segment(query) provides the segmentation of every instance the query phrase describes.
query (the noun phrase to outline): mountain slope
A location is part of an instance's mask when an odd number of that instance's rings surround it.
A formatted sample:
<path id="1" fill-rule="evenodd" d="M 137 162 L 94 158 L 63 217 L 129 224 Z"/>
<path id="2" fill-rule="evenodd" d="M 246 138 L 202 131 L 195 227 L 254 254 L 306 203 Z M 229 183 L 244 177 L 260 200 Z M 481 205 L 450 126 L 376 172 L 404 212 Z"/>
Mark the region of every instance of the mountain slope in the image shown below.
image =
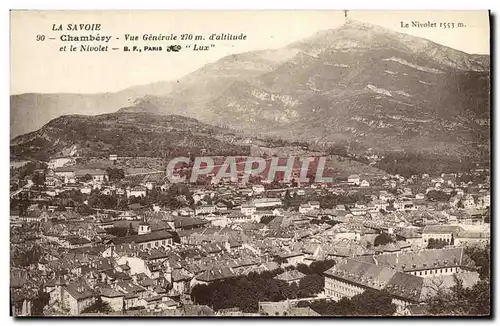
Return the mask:
<path id="1" fill-rule="evenodd" d="M 229 56 L 207 65 L 175 82 L 140 87 L 123 92 L 135 95 L 134 100 L 121 104 L 121 112 L 149 112 L 166 115 L 174 114 L 192 117 L 209 124 L 228 127 L 256 135 L 280 137 L 286 139 L 326 144 L 346 142 L 361 150 L 369 148 L 381 151 L 412 151 L 464 156 L 488 151 L 490 110 L 489 95 L 490 84 L 489 69 L 489 56 L 472 55 L 419 38 L 385 29 L 379 26 L 349 21 L 339 28 L 320 32 L 306 39 L 277 50 L 258 51 Z"/>
<path id="2" fill-rule="evenodd" d="M 393 150 L 417 151 L 462 156 L 487 151 L 489 144 L 489 87 L 489 56 L 472 55 L 419 38 L 388 30 L 381 27 L 349 20 L 345 25 L 337 29 L 319 32 L 311 37 L 276 51 L 274 57 L 280 57 L 279 53 L 286 53 L 282 60 L 275 60 L 273 65 L 240 78 L 222 78 L 208 89 L 202 86 L 200 81 L 221 76 L 219 66 L 231 57 L 212 64 L 202 75 L 193 74 L 186 77 L 195 87 L 186 86 L 181 93 L 172 92 L 167 97 L 143 98 L 136 106 L 146 106 L 158 113 L 169 113 L 180 108 L 180 114 L 196 117 L 207 123 L 221 125 L 261 135 L 270 135 L 293 140 L 326 143 L 347 141 L 359 144 L 361 148 L 371 148 L 382 151 Z M 245 65 L 259 61 L 255 53 L 249 53 L 244 59 Z"/>
<path id="3" fill-rule="evenodd" d="M 37 131 L 17 137 L 11 141 L 11 158 L 31 158 L 43 160 L 50 157 L 65 156 L 106 157 L 111 153 L 115 153 L 123 157 L 167 157 L 186 156 L 190 154 L 223 155 L 246 155 L 250 154 L 250 148 L 242 144 L 242 140 L 235 136 L 228 130 L 224 130 L 201 123 L 194 119 L 175 115 L 163 116 L 146 113 L 132 113 L 121 112 L 94 116 L 87 116 L 79 115 L 63 116 L 53 120 Z"/>
<path id="4" fill-rule="evenodd" d="M 211 99 L 213 95 L 219 93 L 234 81 L 248 79 L 270 71 L 278 64 L 294 54 L 297 50 L 284 49 L 279 51 L 258 51 L 228 56 L 216 62 L 207 65 L 179 80 L 161 82 L 131 87 L 116 93 L 86 94 L 26 94 L 14 95 L 10 96 L 11 118 L 11 138 L 39 129 L 49 121 L 60 116 L 74 114 L 93 115 L 114 112 L 123 108 L 124 111 L 145 111 L 132 106 L 148 106 L 147 112 L 167 114 L 182 114 L 187 116 L 198 117 L 203 115 L 205 103 Z"/>

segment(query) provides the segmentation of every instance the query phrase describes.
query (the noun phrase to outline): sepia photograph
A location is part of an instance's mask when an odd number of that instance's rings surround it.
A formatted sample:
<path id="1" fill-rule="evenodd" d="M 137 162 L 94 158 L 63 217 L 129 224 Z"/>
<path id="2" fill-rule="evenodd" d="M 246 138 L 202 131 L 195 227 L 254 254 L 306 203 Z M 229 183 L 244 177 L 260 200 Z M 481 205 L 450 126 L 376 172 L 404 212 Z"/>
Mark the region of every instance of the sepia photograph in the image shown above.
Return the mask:
<path id="1" fill-rule="evenodd" d="M 103 11 L 10 10 L 10 205 L 9 228 L 10 314 L 13 318 L 78 317 L 260 317 L 264 318 L 373 317 L 397 318 L 430 316 L 491 318 L 491 130 L 490 23 L 492 19 L 490 11 L 387 11 L 347 10 L 305 11 Z"/>

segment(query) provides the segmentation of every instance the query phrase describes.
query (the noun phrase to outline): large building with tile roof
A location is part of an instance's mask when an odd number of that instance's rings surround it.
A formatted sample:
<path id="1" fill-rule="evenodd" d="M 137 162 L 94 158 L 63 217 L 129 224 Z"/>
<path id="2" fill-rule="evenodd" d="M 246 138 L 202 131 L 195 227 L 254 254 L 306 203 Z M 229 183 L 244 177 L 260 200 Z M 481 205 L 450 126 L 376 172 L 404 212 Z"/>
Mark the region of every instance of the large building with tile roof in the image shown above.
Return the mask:
<path id="1" fill-rule="evenodd" d="M 461 272 L 474 270 L 474 265 L 471 259 L 464 252 L 464 248 L 447 248 L 445 249 L 432 249 L 422 250 L 418 252 L 410 252 L 387 254 L 372 256 L 357 257 L 360 260 L 391 268 L 405 273 L 423 277 L 430 277 L 438 275 L 450 275 Z"/>
<path id="2" fill-rule="evenodd" d="M 385 290 L 392 296 L 393 302 L 399 307 L 421 303 L 434 294 L 436 283 L 448 290 L 453 285 L 454 276 L 462 279 L 467 287 L 475 284 L 478 280 L 478 275 L 471 263 L 470 259 L 464 255 L 462 247 L 453 249 L 427 250 L 419 253 L 393 254 L 348 258 L 343 259 L 325 273 L 325 294 L 337 301 L 344 297 L 349 298 L 362 293 L 367 289 Z"/>

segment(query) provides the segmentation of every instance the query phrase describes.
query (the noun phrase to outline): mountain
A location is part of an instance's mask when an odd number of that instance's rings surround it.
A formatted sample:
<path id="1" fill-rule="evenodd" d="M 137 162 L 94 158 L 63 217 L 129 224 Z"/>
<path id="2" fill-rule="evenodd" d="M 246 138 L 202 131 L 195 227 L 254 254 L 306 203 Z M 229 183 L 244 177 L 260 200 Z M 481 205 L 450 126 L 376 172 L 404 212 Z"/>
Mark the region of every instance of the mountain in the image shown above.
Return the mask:
<path id="1" fill-rule="evenodd" d="M 234 135 L 230 130 L 213 127 L 202 123 L 194 119 L 175 115 L 157 115 L 149 113 L 137 113 L 119 112 L 94 116 L 74 115 L 64 116 L 54 119 L 37 131 L 17 137 L 11 141 L 11 155 L 13 159 L 19 158 L 44 160 L 60 156 L 105 157 L 114 152 L 122 157 L 168 157 L 185 156 L 204 153 L 212 156 L 250 155 L 250 147 L 244 144 L 244 140 Z"/>
<path id="2" fill-rule="evenodd" d="M 322 31 L 309 38 L 276 50 L 263 50 L 228 56 L 206 66 L 176 81 L 137 87 L 115 94 L 99 95 L 98 99 L 86 100 L 90 103 L 101 103 L 97 109 L 95 104 L 81 105 L 69 99 L 71 109 L 65 105 L 31 99 L 31 103 L 40 103 L 38 118 L 42 124 L 50 119 L 39 117 L 47 110 L 71 111 L 88 114 L 90 110 L 114 110 L 121 108 L 120 113 L 142 113 L 147 112 L 163 115 L 181 115 L 195 118 L 205 123 L 229 128 L 259 136 L 271 136 L 293 141 L 304 141 L 321 144 L 346 144 L 351 149 L 364 150 L 419 152 L 461 156 L 485 152 L 489 150 L 490 90 L 489 56 L 469 54 L 420 38 L 355 21 L 348 21 L 337 29 Z M 30 106 L 19 100 L 13 104 L 11 110 Z"/>
<path id="3" fill-rule="evenodd" d="M 282 61 L 294 54 L 295 50 L 284 49 L 280 51 L 270 51 L 266 50 L 228 56 L 214 63 L 209 64 L 179 80 L 153 83 L 131 87 L 115 93 L 85 94 L 37 94 L 31 93 L 10 96 L 11 118 L 11 138 L 39 129 L 49 121 L 60 116 L 73 114 L 92 115 L 115 112 L 120 109 L 126 112 L 142 112 L 141 106 L 147 106 L 147 112 L 166 114 L 178 114 L 195 117 L 203 115 L 204 104 L 212 99 L 213 94 L 219 94 L 235 81 L 248 79 L 270 71 Z"/>
<path id="4" fill-rule="evenodd" d="M 415 151 L 462 156 L 487 150 L 489 143 L 490 101 L 489 56 L 468 54 L 424 39 L 388 30 L 378 26 L 353 21 L 349 21 L 339 28 L 320 32 L 309 38 L 275 51 L 255 52 L 224 58 L 180 80 L 180 86 L 166 96 L 149 96 L 137 101 L 135 106 L 163 114 L 177 113 L 195 117 L 210 124 L 221 125 L 256 134 L 277 136 L 285 139 L 323 143 L 350 143 L 362 149 L 370 148 L 382 151 Z M 239 69 L 253 68 L 237 76 L 227 73 Z"/>
<path id="5" fill-rule="evenodd" d="M 114 93 L 84 94 L 60 93 L 62 94 L 49 94 L 29 93 L 10 96 L 10 104 L 11 126 L 10 134 L 11 138 L 39 129 L 51 120 L 60 116 L 73 114 L 94 115 L 114 112 L 119 109 L 128 106 L 133 105 L 137 98 L 141 98 L 149 94 L 154 95 L 163 95 L 169 93 L 171 88 L 171 82 L 162 82 L 141 86 L 136 86 Z"/>

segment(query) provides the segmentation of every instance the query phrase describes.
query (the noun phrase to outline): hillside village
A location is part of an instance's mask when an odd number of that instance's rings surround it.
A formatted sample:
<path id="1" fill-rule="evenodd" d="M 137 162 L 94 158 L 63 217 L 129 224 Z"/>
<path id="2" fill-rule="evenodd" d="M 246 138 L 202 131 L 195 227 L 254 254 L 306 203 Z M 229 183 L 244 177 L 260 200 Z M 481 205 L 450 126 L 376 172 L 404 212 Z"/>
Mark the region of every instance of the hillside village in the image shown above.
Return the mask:
<path id="1" fill-rule="evenodd" d="M 464 288 L 471 289 L 484 279 L 485 268 L 474 253 L 490 245 L 490 178 L 488 169 L 475 168 L 470 171 L 435 175 L 350 174 L 337 178 L 331 183 L 300 183 L 295 178 L 289 182 L 254 179 L 245 184 L 227 177 L 216 184 L 208 178 L 198 183 L 170 183 L 162 170 L 145 165 L 141 167 L 129 164 L 118 154 L 110 154 L 106 160 L 78 163 L 73 158 L 53 159 L 46 164 L 31 162 L 17 169 L 11 180 L 11 301 L 13 314 L 17 316 L 44 315 L 108 315 L 229 316 L 315 316 L 329 314 L 322 307 L 371 295 L 385 298 L 392 315 L 425 315 L 433 298 L 452 291 L 458 279 Z"/>

